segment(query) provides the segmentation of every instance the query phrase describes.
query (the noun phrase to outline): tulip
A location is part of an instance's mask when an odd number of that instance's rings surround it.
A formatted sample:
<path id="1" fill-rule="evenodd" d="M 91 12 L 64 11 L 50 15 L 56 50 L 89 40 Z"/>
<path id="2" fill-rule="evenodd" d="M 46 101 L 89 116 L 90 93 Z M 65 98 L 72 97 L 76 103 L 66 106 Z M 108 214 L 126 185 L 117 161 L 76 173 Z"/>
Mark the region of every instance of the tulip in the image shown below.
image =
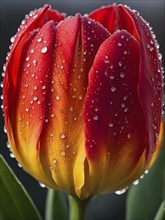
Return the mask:
<path id="1" fill-rule="evenodd" d="M 53 10 L 47 5 L 40 9 L 30 13 L 22 23 L 15 37 L 11 39 L 12 47 L 6 65 L 3 94 L 4 98 L 4 112 L 6 129 L 10 145 L 17 160 L 29 174 L 50 188 L 62 190 L 81 199 L 90 198 L 99 194 L 114 192 L 125 188 L 138 178 L 151 166 L 158 154 L 163 134 L 163 129 L 161 113 L 162 109 L 162 79 L 161 56 L 158 51 L 158 46 L 150 27 L 140 16 L 136 11 L 130 9 L 126 6 L 114 4 L 97 10 L 86 16 L 77 15 L 65 19 L 65 15 Z"/>

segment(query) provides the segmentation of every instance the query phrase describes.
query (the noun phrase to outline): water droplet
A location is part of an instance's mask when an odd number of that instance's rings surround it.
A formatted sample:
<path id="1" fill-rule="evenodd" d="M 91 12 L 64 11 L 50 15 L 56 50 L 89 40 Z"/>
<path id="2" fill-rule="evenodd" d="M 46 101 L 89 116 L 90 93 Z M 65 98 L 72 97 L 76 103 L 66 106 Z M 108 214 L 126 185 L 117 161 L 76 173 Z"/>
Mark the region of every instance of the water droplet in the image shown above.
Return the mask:
<path id="1" fill-rule="evenodd" d="M 38 17 L 38 14 L 37 14 L 33 16 L 34 19 Z"/>
<path id="2" fill-rule="evenodd" d="M 41 37 L 37 39 L 37 42 L 41 42 L 42 40 L 42 38 Z"/>
<path id="3" fill-rule="evenodd" d="M 4 132 L 7 133 L 7 131 L 5 125 L 4 126 Z"/>
<path id="4" fill-rule="evenodd" d="M 26 56 L 26 61 L 29 61 L 30 59 L 29 55 L 27 58 Z"/>
<path id="5" fill-rule="evenodd" d="M 35 89 L 33 90 L 37 90 L 37 86 L 32 87 Z"/>
<path id="6" fill-rule="evenodd" d="M 127 188 L 124 188 L 124 189 L 116 191 L 115 194 L 119 195 L 124 194 L 127 190 Z"/>
<path id="7" fill-rule="evenodd" d="M 55 98 L 57 101 L 60 99 L 59 95 L 56 95 Z"/>
<path id="8" fill-rule="evenodd" d="M 118 46 L 121 47 L 122 45 L 122 43 L 118 43 Z"/>
<path id="9" fill-rule="evenodd" d="M 144 177 L 144 175 L 142 175 L 141 174 L 140 179 L 143 179 Z"/>
<path id="10" fill-rule="evenodd" d="M 34 96 L 33 99 L 35 101 L 38 99 L 37 96 Z"/>
<path id="11" fill-rule="evenodd" d="M 113 123 L 109 123 L 109 127 L 112 128 L 113 127 Z"/>
<path id="12" fill-rule="evenodd" d="M 124 108 L 125 107 L 125 103 L 121 103 L 121 107 Z"/>
<path id="13" fill-rule="evenodd" d="M 73 106 L 70 106 L 70 111 L 73 111 Z"/>
<path id="14" fill-rule="evenodd" d="M 118 65 L 121 67 L 122 65 L 122 61 L 119 61 Z"/>
<path id="15" fill-rule="evenodd" d="M 19 162 L 18 165 L 18 167 L 22 168 L 22 166 Z"/>
<path id="16" fill-rule="evenodd" d="M 55 164 L 58 162 L 56 161 L 58 160 L 54 159 L 51 161 Z"/>
<path id="17" fill-rule="evenodd" d="M 132 138 L 131 137 L 131 134 L 130 133 L 127 135 L 128 139 Z"/>
<path id="18" fill-rule="evenodd" d="M 128 95 L 125 95 L 123 98 L 124 102 L 126 99 L 127 101 Z"/>
<path id="19" fill-rule="evenodd" d="M 43 188 L 47 187 L 43 184 L 44 183 L 39 182 L 39 185 Z"/>
<path id="20" fill-rule="evenodd" d="M 97 121 L 98 119 L 98 115 L 95 115 L 93 118 L 93 120 Z"/>
<path id="21" fill-rule="evenodd" d="M 11 43 L 14 43 L 15 37 L 16 36 L 12 36 L 10 39 Z"/>
<path id="22" fill-rule="evenodd" d="M 62 132 L 60 136 L 63 140 L 65 138 L 65 134 L 63 133 Z"/>
<path id="23" fill-rule="evenodd" d="M 149 172 L 149 170 L 147 170 L 143 173 L 148 174 Z"/>
<path id="24" fill-rule="evenodd" d="M 124 78 L 125 77 L 125 73 L 123 72 L 121 72 L 120 75 L 121 78 Z"/>
<path id="25" fill-rule="evenodd" d="M 28 112 L 29 112 L 30 109 L 28 107 L 25 109 L 27 113 Z"/>
<path id="26" fill-rule="evenodd" d="M 114 92 L 116 91 L 116 88 L 115 87 L 111 87 L 111 91 Z"/>
<path id="27" fill-rule="evenodd" d="M 112 74 L 109 78 L 112 80 L 115 78 Z"/>
<path id="28" fill-rule="evenodd" d="M 34 49 L 32 49 L 29 51 L 33 54 L 34 53 Z"/>
<path id="29" fill-rule="evenodd" d="M 16 158 L 15 157 L 13 153 L 10 153 L 10 157 L 12 158 Z"/>
<path id="30" fill-rule="evenodd" d="M 82 100 L 83 98 L 84 97 L 80 95 L 79 98 L 79 100 Z"/>
<path id="31" fill-rule="evenodd" d="M 47 48 L 46 46 L 45 46 L 41 48 L 41 53 L 46 53 L 48 49 Z"/>
<path id="32" fill-rule="evenodd" d="M 62 150 L 61 152 L 61 156 L 65 156 L 66 154 L 65 150 Z"/>
<path id="33" fill-rule="evenodd" d="M 33 60 L 33 65 L 36 66 L 37 62 L 37 60 Z"/>
<path id="34" fill-rule="evenodd" d="M 134 185 L 138 185 L 139 181 L 138 179 L 134 181 L 133 184 Z"/>
<path id="35" fill-rule="evenodd" d="M 158 59 L 161 60 L 162 58 L 162 54 L 160 53 L 158 53 Z"/>

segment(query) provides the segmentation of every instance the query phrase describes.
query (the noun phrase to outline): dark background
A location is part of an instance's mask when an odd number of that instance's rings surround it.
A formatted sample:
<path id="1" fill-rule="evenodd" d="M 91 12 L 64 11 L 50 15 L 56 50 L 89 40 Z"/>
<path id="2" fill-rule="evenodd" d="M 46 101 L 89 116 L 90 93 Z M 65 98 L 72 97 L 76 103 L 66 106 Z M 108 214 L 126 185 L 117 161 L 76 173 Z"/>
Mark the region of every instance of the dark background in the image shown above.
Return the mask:
<path id="1" fill-rule="evenodd" d="M 0 3 L 0 71 L 4 72 L 3 71 L 3 65 L 5 62 L 5 58 L 7 53 L 9 49 L 10 42 L 10 38 L 17 32 L 17 29 L 25 16 L 27 14 L 32 10 L 36 8 L 42 7 L 45 3 L 49 3 L 53 6 L 51 7 L 58 10 L 61 12 L 65 12 L 69 15 L 73 15 L 78 12 L 84 14 L 89 12 L 101 6 L 111 4 L 114 2 L 110 1 L 97 1 L 93 0 L 89 1 L 65 1 L 61 0 L 57 1 L 45 1 L 35 0 L 23 1 L 1 0 Z M 155 33 L 158 41 L 160 45 L 160 51 L 164 58 L 165 51 L 165 4 L 164 0 L 158 1 L 139 0 L 135 1 L 114 1 L 117 3 L 127 4 L 129 6 L 133 9 L 139 11 L 143 18 L 149 22 Z M 10 157 L 10 153 L 6 145 L 7 139 L 6 135 L 3 130 L 4 124 L 3 119 L 2 112 L 0 112 L 0 152 L 5 158 L 17 176 L 23 184 L 31 196 L 33 200 L 41 213 L 44 217 L 44 212 L 45 200 L 47 189 L 39 186 L 38 182 L 20 168 L 18 166 L 16 160 Z M 109 219 L 118 220 L 124 219 L 125 213 L 125 204 L 126 194 L 119 196 L 114 194 L 110 194 L 112 195 L 100 196 L 94 199 L 90 204 L 88 208 L 87 213 L 88 219 L 100 220 Z M 0 75 L 0 81 L 4 80 Z M 164 66 L 165 59 L 163 59 L 163 67 Z"/>

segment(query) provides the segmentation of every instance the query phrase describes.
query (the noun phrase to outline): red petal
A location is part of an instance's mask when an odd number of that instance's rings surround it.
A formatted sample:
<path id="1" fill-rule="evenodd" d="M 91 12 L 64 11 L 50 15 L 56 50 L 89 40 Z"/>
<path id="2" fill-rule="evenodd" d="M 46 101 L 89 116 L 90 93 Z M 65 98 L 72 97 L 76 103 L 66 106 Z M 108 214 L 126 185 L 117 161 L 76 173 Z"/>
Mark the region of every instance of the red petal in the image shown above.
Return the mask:
<path id="1" fill-rule="evenodd" d="M 65 19 L 66 15 L 65 13 L 60 13 L 56 10 L 51 9 L 50 11 L 49 9 L 45 15 L 45 22 L 50 21 L 48 20 L 52 20 L 56 23 L 60 22 L 60 21 Z"/>
<path id="2" fill-rule="evenodd" d="M 23 52 L 21 59 L 21 65 L 19 69 L 19 79 L 17 83 L 16 93 L 16 97 L 14 99 L 14 107 L 10 113 L 10 120 L 12 121 L 13 131 L 15 137 L 17 141 L 18 146 L 22 144 L 22 149 L 29 150 L 25 148 L 31 144 L 31 148 L 36 148 L 39 136 L 41 132 L 45 114 L 46 102 L 47 98 L 46 93 L 51 74 L 52 74 L 53 60 L 53 50 L 52 46 L 54 42 L 54 25 L 53 21 L 49 21 L 43 26 L 40 31 L 35 37 L 28 47 Z M 38 42 L 41 37 L 42 41 Z M 31 130 L 33 131 L 31 134 Z M 23 136 L 24 138 L 20 137 Z"/>
<path id="3" fill-rule="evenodd" d="M 126 155 L 130 155 L 130 160 L 135 165 L 142 154 L 145 147 L 145 134 L 144 117 L 137 93 L 137 89 L 139 68 L 139 46 L 135 38 L 125 31 L 119 31 L 114 34 L 103 43 L 99 49 L 94 61 L 92 68 L 89 74 L 89 85 L 86 96 L 84 114 L 86 142 L 86 149 L 89 159 L 95 158 L 99 159 L 102 152 L 106 158 L 109 153 L 111 162 L 123 156 L 124 151 Z"/>
<path id="4" fill-rule="evenodd" d="M 98 9 L 90 13 L 89 16 L 92 20 L 93 19 L 101 24 L 111 32 L 109 33 L 113 33 L 117 28 L 117 22 L 116 24 L 117 20 L 117 7 L 115 3 L 114 5 L 101 8 L 102 9 Z"/>
<path id="5" fill-rule="evenodd" d="M 82 18 L 79 14 L 74 17 L 67 18 L 56 26 L 56 32 L 54 48 L 54 63 L 53 72 L 50 85 L 48 89 L 48 97 L 45 121 L 40 141 L 41 145 L 41 156 L 51 169 L 54 180 L 58 183 L 58 185 L 67 191 L 73 190 L 70 192 L 74 194 L 73 189 L 74 167 L 77 160 L 78 167 L 83 167 L 84 160 L 83 156 L 84 148 L 84 130 L 82 117 L 83 103 L 88 83 L 88 74 L 96 54 L 99 47 L 106 38 L 109 37 L 109 33 L 101 26 L 88 18 Z M 81 179 L 82 181 L 80 185 L 85 183 L 83 181 L 84 178 L 82 173 Z M 55 158 L 58 165 L 54 164 Z M 67 170 L 71 167 L 70 174 Z M 57 168 L 59 172 L 54 172 Z"/>
<path id="6" fill-rule="evenodd" d="M 123 18 L 123 14 L 130 17 L 133 21 L 137 30 L 139 36 L 140 48 L 140 70 L 138 92 L 139 90 L 139 97 L 145 117 L 146 129 L 147 137 L 148 151 L 146 156 L 148 157 L 155 149 L 159 134 L 160 128 L 161 119 L 162 103 L 163 98 L 162 95 L 162 74 L 161 63 L 159 57 L 158 51 L 156 47 L 156 42 L 153 35 L 150 30 L 150 28 L 147 24 L 138 14 L 138 13 L 127 8 L 119 5 L 119 12 Z"/>
<path id="7" fill-rule="evenodd" d="M 21 60 L 19 64 L 19 72 L 16 89 L 7 91 L 8 93 L 4 93 L 6 96 L 6 101 L 8 105 L 5 114 L 7 114 L 6 119 L 6 123 L 8 131 L 8 137 L 13 151 L 17 157 L 18 160 L 31 175 L 50 186 L 55 186 L 54 182 L 52 179 L 50 170 L 46 167 L 43 161 L 41 161 L 39 148 L 40 148 L 39 138 L 41 133 L 45 115 L 45 111 L 47 98 L 47 94 L 46 94 L 52 72 L 53 62 L 53 48 L 55 35 L 54 34 L 54 21 L 49 21 L 43 26 L 36 36 L 28 40 L 24 45 L 24 50 L 22 51 Z M 10 75 L 15 74 L 14 69 L 12 69 L 12 64 L 10 60 L 10 70 L 8 70 Z M 13 83 L 10 78 L 10 81 L 8 81 L 9 89 L 11 89 Z M 16 60 L 15 56 L 11 59 Z M 33 166 L 31 165 L 31 161 L 33 161 Z M 6 83 L 4 87 L 7 87 Z"/>
<path id="8" fill-rule="evenodd" d="M 32 13 L 28 16 L 26 16 L 26 20 L 23 21 L 15 37 L 14 42 L 12 46 L 6 67 L 4 82 L 4 91 L 3 89 L 4 97 L 4 103 L 5 119 L 6 123 L 7 121 L 8 112 L 11 112 L 13 108 L 11 103 L 13 103 L 15 95 L 15 91 L 17 84 L 18 80 L 18 76 L 20 64 L 20 60 L 22 55 L 22 53 L 24 50 L 24 45 L 25 45 L 27 41 L 32 40 L 32 37 L 34 37 L 37 31 L 41 28 L 44 23 L 48 21 L 50 13 L 49 12 L 50 6 L 46 5 L 46 6 Z M 64 16 L 55 11 L 54 14 L 54 18 L 53 20 L 57 22 L 58 21 L 64 18 Z M 52 18 L 53 12 L 52 12 L 50 17 Z M 7 110 L 8 107 L 12 109 Z M 8 106 L 9 102 L 11 104 Z"/>

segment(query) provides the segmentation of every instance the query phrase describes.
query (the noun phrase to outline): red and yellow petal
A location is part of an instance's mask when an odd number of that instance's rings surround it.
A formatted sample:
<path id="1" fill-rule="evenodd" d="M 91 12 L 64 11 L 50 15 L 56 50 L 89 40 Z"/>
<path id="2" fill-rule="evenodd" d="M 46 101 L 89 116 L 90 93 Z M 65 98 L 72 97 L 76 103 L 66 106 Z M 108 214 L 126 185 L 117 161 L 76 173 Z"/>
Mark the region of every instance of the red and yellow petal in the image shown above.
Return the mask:
<path id="1" fill-rule="evenodd" d="M 86 149 L 89 165 L 89 177 L 91 186 L 96 185 L 95 189 L 97 193 L 110 191 L 110 192 L 123 186 L 123 182 L 125 178 L 135 167 L 142 155 L 146 146 L 145 139 L 145 122 L 143 112 L 139 101 L 137 87 L 139 78 L 139 65 L 140 61 L 139 52 L 139 45 L 136 39 L 126 31 L 119 31 L 115 33 L 103 43 L 99 49 L 89 74 L 89 85 L 85 99 L 84 116 L 86 145 Z M 98 183 L 92 184 L 92 181 L 96 181 Z"/>
<path id="2" fill-rule="evenodd" d="M 152 155 L 156 148 L 160 130 L 161 116 L 163 95 L 162 86 L 162 74 L 161 63 L 155 40 L 153 35 L 151 32 L 150 28 L 147 24 L 138 14 L 138 13 L 120 5 L 118 8 L 119 14 L 121 18 L 127 17 L 127 21 L 128 25 L 125 26 L 126 29 L 133 20 L 135 32 L 139 34 L 137 38 L 139 42 L 140 46 L 140 59 L 139 78 L 138 91 L 140 100 L 145 117 L 146 132 L 147 144 L 146 158 L 151 159 Z"/>
<path id="3" fill-rule="evenodd" d="M 54 185 L 53 181 L 51 177 L 51 173 L 44 165 L 40 159 L 40 142 L 39 140 L 43 125 L 45 116 L 45 111 L 47 99 L 47 92 L 46 88 L 48 88 L 53 65 L 53 50 L 52 45 L 54 41 L 54 37 L 52 33 L 54 33 L 54 24 L 52 20 L 44 25 L 36 36 L 24 45 L 24 51 L 21 58 L 21 65 L 19 69 L 19 75 L 16 89 L 15 94 L 16 97 L 13 104 L 13 110 L 10 114 L 11 129 L 12 131 L 15 143 L 15 148 L 13 147 L 13 143 L 11 143 L 12 148 L 15 154 L 18 155 L 18 160 L 28 172 L 32 174 L 36 178 L 43 182 L 47 185 L 52 186 Z M 39 38 L 43 38 L 41 42 L 37 42 Z M 33 166 L 30 164 L 33 163 Z M 10 142 L 10 136 L 9 139 Z"/>
<path id="4" fill-rule="evenodd" d="M 45 99 L 42 95 L 41 90 L 37 89 L 40 81 L 37 80 L 37 77 L 42 77 L 43 81 L 45 77 L 45 72 L 50 72 L 49 69 L 51 66 L 51 60 L 46 63 L 42 63 L 43 54 L 38 49 L 42 50 L 36 45 L 39 44 L 41 39 L 40 35 L 44 36 L 47 31 L 49 32 L 45 38 L 45 45 L 51 50 L 50 46 L 53 42 L 50 29 L 54 28 L 55 23 L 63 19 L 65 15 L 62 15 L 56 11 L 51 11 L 51 16 L 49 12 L 50 6 L 46 6 L 38 10 L 30 13 L 22 23 L 14 40 L 12 38 L 13 45 L 7 61 L 4 82 L 4 108 L 5 122 L 9 140 L 12 149 L 17 159 L 23 166 L 26 170 L 38 179 L 48 185 L 53 186 L 51 177 L 49 180 L 40 162 L 39 147 L 38 139 L 42 128 L 43 121 L 41 118 L 41 114 L 44 119 L 44 107 Z M 32 97 L 35 99 L 39 96 L 40 101 L 34 100 L 35 102 L 32 109 Z M 54 20 L 44 26 L 45 23 L 49 21 L 50 17 Z M 32 166 L 30 161 L 34 161 L 34 165 Z M 50 41 L 46 44 L 46 40 Z"/>
<path id="5" fill-rule="evenodd" d="M 82 116 L 83 103 L 88 83 L 88 74 L 98 49 L 101 44 L 110 34 L 101 26 L 87 18 L 82 18 L 79 14 L 74 17 L 68 18 L 65 21 L 61 22 L 57 25 L 55 30 L 54 51 L 53 67 L 51 79 L 48 90 L 48 97 L 46 107 L 45 121 L 40 139 L 41 149 L 40 147 L 42 161 L 49 167 L 52 173 L 52 176 L 57 185 L 66 191 L 74 194 L 78 193 L 80 186 L 84 184 L 84 161 L 86 157 L 84 146 L 84 132 Z"/>

